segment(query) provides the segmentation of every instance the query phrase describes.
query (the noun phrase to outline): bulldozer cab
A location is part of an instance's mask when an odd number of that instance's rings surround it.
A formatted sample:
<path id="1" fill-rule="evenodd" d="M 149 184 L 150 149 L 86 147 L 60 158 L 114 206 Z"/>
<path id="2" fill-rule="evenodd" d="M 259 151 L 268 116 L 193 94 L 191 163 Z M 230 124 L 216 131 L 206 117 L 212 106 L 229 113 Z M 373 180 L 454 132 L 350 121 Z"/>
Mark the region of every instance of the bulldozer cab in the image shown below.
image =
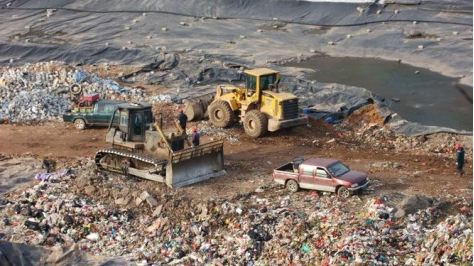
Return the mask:
<path id="1" fill-rule="evenodd" d="M 246 99 L 247 103 L 256 102 L 260 103 L 262 99 L 262 95 L 263 91 L 268 90 L 278 92 L 279 74 L 277 71 L 269 69 L 263 68 L 258 69 L 248 70 L 244 72 L 245 85 L 246 93 Z"/>
<path id="2" fill-rule="evenodd" d="M 122 138 L 126 141 L 139 142 L 145 142 L 145 133 L 146 129 L 150 127 L 153 123 L 153 117 L 152 112 L 151 105 L 147 104 L 130 104 L 122 104 L 117 106 L 117 110 L 114 112 L 114 116 L 119 116 L 118 124 L 114 124 L 114 119 L 110 120 L 113 126 L 117 126 L 121 132 L 125 133 L 125 136 Z"/>

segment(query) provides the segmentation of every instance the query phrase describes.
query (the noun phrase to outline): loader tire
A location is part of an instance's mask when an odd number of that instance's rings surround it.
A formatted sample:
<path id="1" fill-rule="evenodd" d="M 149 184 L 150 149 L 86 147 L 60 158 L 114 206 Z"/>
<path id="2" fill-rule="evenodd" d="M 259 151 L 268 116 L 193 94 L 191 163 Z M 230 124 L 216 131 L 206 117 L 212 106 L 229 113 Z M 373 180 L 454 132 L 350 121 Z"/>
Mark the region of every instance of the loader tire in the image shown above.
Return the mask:
<path id="1" fill-rule="evenodd" d="M 254 138 L 257 138 L 262 136 L 266 134 L 268 130 L 268 120 L 266 116 L 257 110 L 253 110 L 248 112 L 245 116 L 244 121 L 244 128 L 246 133 L 250 136 Z"/>
<path id="2" fill-rule="evenodd" d="M 231 108 L 229 104 L 225 101 L 221 100 L 215 102 L 210 105 L 208 110 L 209 118 L 212 124 L 217 127 L 224 128 L 229 126 L 232 125 L 235 120 L 234 113 Z"/>

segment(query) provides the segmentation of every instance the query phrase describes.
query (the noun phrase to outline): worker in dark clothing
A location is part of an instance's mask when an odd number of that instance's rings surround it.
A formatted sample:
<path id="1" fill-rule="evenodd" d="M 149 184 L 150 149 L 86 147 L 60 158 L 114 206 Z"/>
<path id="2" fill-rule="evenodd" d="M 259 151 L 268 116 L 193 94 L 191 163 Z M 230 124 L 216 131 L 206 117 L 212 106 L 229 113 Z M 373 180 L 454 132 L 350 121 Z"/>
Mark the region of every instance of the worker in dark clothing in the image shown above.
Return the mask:
<path id="1" fill-rule="evenodd" d="M 46 169 L 47 173 L 51 173 L 54 169 L 55 164 L 54 162 L 50 160 L 47 157 L 43 159 L 42 168 Z"/>
<path id="2" fill-rule="evenodd" d="M 455 145 L 456 149 L 456 160 L 457 170 L 461 178 L 464 174 L 464 169 L 463 171 L 464 161 L 464 157 L 465 151 L 464 153 L 464 149 L 459 143 Z"/>
<path id="3" fill-rule="evenodd" d="M 182 109 L 180 109 L 179 112 L 179 118 L 178 116 L 179 123 L 184 132 L 186 132 L 186 126 L 188 118 L 185 114 L 184 114 Z"/>
<path id="4" fill-rule="evenodd" d="M 197 129 L 198 128 L 194 127 L 192 129 L 193 136 L 192 134 L 192 142 L 193 146 L 198 146 L 200 143 L 200 136 L 198 132 L 197 133 Z"/>

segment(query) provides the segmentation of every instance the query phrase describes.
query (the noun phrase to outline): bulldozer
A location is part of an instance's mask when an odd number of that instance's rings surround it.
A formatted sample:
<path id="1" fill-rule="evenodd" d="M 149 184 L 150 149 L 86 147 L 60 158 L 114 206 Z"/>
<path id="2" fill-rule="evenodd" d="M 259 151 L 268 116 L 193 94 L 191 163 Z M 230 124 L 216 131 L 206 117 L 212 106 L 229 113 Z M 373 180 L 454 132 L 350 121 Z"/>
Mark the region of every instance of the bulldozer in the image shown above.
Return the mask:
<path id="1" fill-rule="evenodd" d="M 95 157 L 95 164 L 99 170 L 119 173 L 164 183 L 172 188 L 185 186 L 225 174 L 223 156 L 223 140 L 218 140 L 192 147 L 185 147 L 185 141 L 191 146 L 186 134 L 175 120 L 176 130 L 163 130 L 163 120 L 161 115 L 158 123 L 154 121 L 151 105 L 142 103 L 124 103 L 117 106 L 110 121 L 106 137 L 106 142 L 111 144 L 111 148 L 99 150 Z"/>
<path id="2" fill-rule="evenodd" d="M 306 125 L 308 120 L 306 116 L 299 116 L 298 109 L 298 98 L 293 94 L 279 91 L 278 85 L 280 81 L 280 76 L 278 71 L 265 68 L 261 68 L 244 71 L 245 88 L 219 85 L 215 94 L 211 93 L 185 101 L 185 107 L 184 111 L 190 121 L 202 119 L 208 117 L 212 124 L 217 127 L 223 128 L 228 127 L 237 122 L 242 123 L 245 131 L 249 136 L 256 138 L 265 135 L 268 131 L 272 132 L 285 128 Z"/>

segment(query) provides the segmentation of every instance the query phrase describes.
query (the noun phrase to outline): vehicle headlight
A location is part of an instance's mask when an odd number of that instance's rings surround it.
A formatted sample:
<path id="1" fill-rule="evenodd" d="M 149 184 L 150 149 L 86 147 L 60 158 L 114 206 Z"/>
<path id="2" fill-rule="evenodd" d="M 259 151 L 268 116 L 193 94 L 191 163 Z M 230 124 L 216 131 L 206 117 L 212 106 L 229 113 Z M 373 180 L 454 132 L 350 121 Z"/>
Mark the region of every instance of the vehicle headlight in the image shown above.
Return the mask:
<path id="1" fill-rule="evenodd" d="M 357 187 L 358 185 L 358 183 L 355 183 L 350 186 L 352 187 Z"/>

